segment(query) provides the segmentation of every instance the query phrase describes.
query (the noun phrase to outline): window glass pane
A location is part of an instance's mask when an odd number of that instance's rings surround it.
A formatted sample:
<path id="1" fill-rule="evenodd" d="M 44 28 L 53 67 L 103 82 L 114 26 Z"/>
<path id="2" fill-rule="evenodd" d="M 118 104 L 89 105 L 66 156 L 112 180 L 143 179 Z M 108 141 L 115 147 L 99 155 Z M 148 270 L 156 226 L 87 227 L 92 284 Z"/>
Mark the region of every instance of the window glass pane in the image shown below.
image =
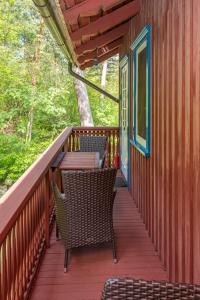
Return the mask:
<path id="1" fill-rule="evenodd" d="M 133 139 L 132 143 L 141 153 L 147 157 L 150 155 L 150 121 L 151 117 L 150 112 L 150 90 L 151 86 L 150 77 L 150 60 L 151 44 L 150 46 L 151 38 L 151 27 L 148 23 L 133 42 L 131 46 L 133 62 L 133 94 L 133 128 Z"/>
<path id="2" fill-rule="evenodd" d="M 146 72 L 147 52 L 147 48 L 145 47 L 138 55 L 138 96 L 137 107 L 138 129 L 138 135 L 142 137 L 142 138 L 146 140 Z"/>
<path id="3" fill-rule="evenodd" d="M 122 83 L 121 87 L 122 91 L 122 127 L 124 130 L 127 125 L 127 109 L 128 93 L 128 77 L 127 68 L 125 67 L 123 67 L 121 75 L 122 77 Z"/>

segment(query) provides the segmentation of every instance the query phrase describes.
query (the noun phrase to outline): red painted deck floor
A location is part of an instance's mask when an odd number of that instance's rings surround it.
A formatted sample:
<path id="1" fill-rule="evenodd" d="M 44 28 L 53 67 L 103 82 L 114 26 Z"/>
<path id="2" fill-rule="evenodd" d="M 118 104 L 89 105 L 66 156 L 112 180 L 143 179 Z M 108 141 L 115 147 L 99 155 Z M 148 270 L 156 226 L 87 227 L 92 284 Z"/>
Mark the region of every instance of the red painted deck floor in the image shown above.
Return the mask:
<path id="1" fill-rule="evenodd" d="M 118 191 L 114 208 L 114 224 L 116 237 L 117 251 L 119 262 L 113 265 L 112 256 L 112 251 L 110 247 L 94 248 L 85 248 L 73 250 L 71 254 L 70 264 L 68 273 L 63 273 L 63 256 L 64 250 L 61 242 L 55 240 L 55 232 L 53 232 L 51 239 L 51 246 L 47 251 L 43 260 L 32 294 L 31 300 L 95 300 L 100 299 L 101 291 L 103 287 L 105 280 L 111 277 L 130 277 L 148 279 L 159 279 L 163 280 L 167 279 L 167 275 L 162 266 L 146 231 L 137 209 L 126 188 L 120 188 Z"/>

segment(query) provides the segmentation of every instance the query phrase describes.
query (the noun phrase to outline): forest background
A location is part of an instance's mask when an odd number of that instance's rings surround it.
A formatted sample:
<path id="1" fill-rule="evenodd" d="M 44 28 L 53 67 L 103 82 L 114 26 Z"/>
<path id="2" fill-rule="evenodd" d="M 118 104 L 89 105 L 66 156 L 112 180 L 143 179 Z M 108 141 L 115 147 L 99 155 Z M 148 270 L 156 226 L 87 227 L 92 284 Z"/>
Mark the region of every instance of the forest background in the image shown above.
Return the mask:
<path id="1" fill-rule="evenodd" d="M 80 126 L 80 116 L 78 110 L 76 91 L 75 91 L 73 79 L 67 72 L 67 61 L 46 27 L 42 25 L 43 21 L 31 0 L 5 0 L 0 2 L 0 186 L 9 186 L 16 181 L 38 156 L 55 138 L 66 126 Z M 94 126 L 116 126 L 118 123 L 118 105 L 109 99 L 101 97 L 94 89 L 87 87 Z M 118 56 L 107 61 L 106 90 L 118 97 Z M 86 78 L 99 85 L 101 84 L 102 70 L 103 69 L 101 64 L 88 69 L 84 73 Z"/>

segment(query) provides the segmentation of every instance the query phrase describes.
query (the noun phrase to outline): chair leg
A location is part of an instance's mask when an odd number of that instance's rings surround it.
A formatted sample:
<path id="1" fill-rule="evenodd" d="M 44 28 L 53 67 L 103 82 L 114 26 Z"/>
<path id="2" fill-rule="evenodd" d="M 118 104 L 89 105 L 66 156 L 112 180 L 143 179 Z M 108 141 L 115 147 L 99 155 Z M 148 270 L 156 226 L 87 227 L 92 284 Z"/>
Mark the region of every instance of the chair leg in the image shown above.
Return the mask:
<path id="1" fill-rule="evenodd" d="M 115 240 L 113 238 L 112 245 L 113 259 L 114 263 L 116 264 L 118 261 L 117 257 L 116 250 Z"/>
<path id="2" fill-rule="evenodd" d="M 64 263 L 64 273 L 68 272 L 67 271 L 68 264 L 69 254 L 69 250 L 67 249 L 65 249 Z"/>
<path id="3" fill-rule="evenodd" d="M 58 242 L 59 238 L 59 229 L 57 223 L 56 225 L 56 239 Z"/>

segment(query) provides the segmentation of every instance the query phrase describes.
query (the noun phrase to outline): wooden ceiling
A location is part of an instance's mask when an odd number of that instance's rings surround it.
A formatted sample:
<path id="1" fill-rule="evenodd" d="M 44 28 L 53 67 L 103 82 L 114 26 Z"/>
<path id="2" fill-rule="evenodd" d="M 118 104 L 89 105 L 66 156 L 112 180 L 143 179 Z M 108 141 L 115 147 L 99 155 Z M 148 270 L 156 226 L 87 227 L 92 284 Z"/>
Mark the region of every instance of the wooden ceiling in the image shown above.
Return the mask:
<path id="1" fill-rule="evenodd" d="M 132 17 L 139 13 L 140 7 L 140 0 L 59 0 L 60 5 L 65 22 L 72 42 L 79 66 L 81 70 L 103 61 L 116 54 L 119 53 L 119 49 L 123 41 L 123 36 L 128 32 L 128 20 Z"/>

